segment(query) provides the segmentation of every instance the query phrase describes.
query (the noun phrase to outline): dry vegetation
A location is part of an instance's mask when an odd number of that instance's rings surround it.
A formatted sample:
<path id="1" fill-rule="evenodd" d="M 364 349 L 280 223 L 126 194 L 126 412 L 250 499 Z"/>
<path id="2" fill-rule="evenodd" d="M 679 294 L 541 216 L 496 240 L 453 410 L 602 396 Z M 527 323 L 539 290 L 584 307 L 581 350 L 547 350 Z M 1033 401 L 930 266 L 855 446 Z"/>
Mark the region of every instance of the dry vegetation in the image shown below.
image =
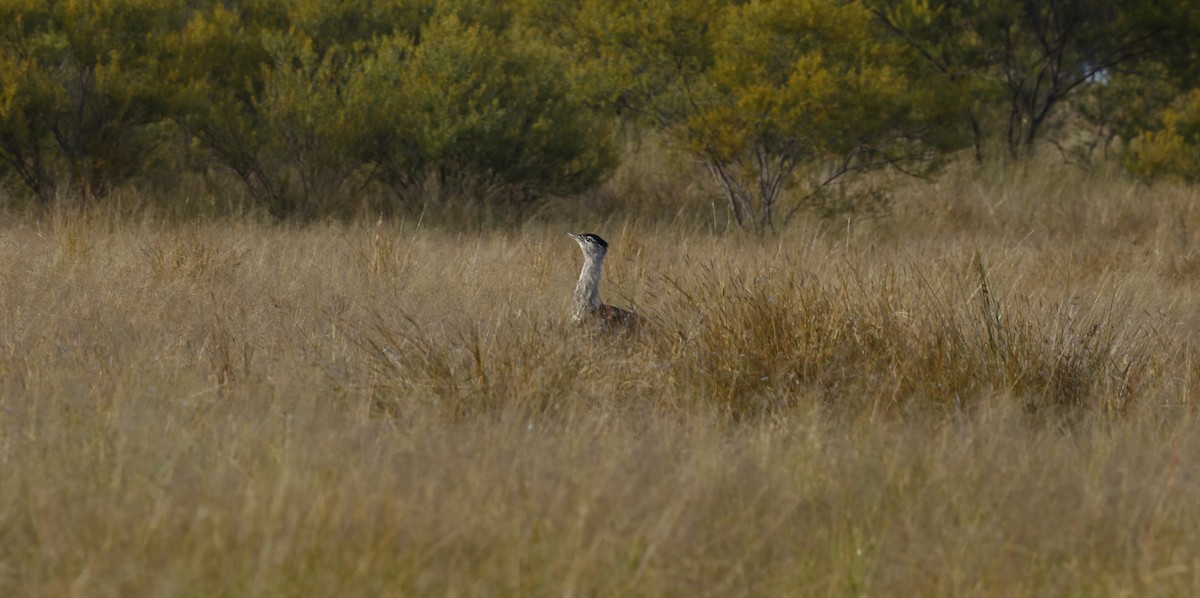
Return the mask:
<path id="1" fill-rule="evenodd" d="M 706 233 L 696 226 L 637 220 L 542 222 L 507 231 L 459 234 L 411 223 L 280 226 L 235 219 L 204 224 L 86 214 L 10 218 L 0 240 L 0 595 L 711 595 L 912 594 L 1189 595 L 1200 589 L 1200 422 L 1195 415 L 1200 241 L 1196 191 L 1137 187 L 1118 178 L 1038 167 L 1031 171 L 964 171 L 899 190 L 889 216 L 870 220 L 804 218 L 767 240 Z M 580 258 L 565 228 L 599 231 L 613 243 L 604 297 L 654 319 L 656 332 L 626 344 L 586 337 L 565 319 Z M 625 175 L 625 190 L 663 203 L 662 183 Z"/>

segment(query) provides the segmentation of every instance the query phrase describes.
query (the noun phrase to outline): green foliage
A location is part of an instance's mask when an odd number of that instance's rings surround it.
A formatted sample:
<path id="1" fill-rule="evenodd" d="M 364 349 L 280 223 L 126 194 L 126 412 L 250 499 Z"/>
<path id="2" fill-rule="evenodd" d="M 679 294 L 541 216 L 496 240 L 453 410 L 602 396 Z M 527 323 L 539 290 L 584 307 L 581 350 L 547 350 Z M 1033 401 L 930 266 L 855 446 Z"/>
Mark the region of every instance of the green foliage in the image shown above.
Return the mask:
<path id="1" fill-rule="evenodd" d="M 648 116 L 655 126 L 669 129 L 686 120 L 690 108 L 689 95 L 703 91 L 704 75 L 712 66 L 714 59 L 710 33 L 726 4 L 715 0 L 696 0 L 666 3 L 643 3 L 626 0 L 593 0 L 581 3 L 578 14 L 565 17 L 563 43 L 576 45 L 578 67 L 586 81 L 584 90 L 599 100 L 612 101 L 620 108 Z"/>
<path id="2" fill-rule="evenodd" d="M 26 185 L 41 196 L 48 197 L 52 181 L 47 167 L 43 166 L 43 155 L 46 151 L 45 109 L 56 101 L 59 90 L 43 75 L 37 56 L 46 44 L 38 38 L 50 16 L 40 1 L 30 0 L 24 3 L 16 2 L 0 4 L 0 22 L 5 23 L 4 50 L 0 55 L 0 156 L 6 165 L 17 172 Z"/>
<path id="3" fill-rule="evenodd" d="M 345 186 L 366 161 L 358 150 L 369 133 L 375 97 L 367 93 L 349 94 L 361 72 L 355 53 L 336 46 L 320 54 L 311 42 L 293 32 L 265 36 L 265 44 L 273 65 L 265 76 L 263 92 L 251 102 L 264 143 L 261 154 L 273 167 L 270 177 L 275 186 L 273 192 L 279 214 L 306 214 L 348 191 Z M 358 86 L 359 91 L 370 91 Z"/>
<path id="4" fill-rule="evenodd" d="M 1146 35 L 1145 55 L 1153 62 L 1165 66 L 1167 73 L 1186 88 L 1200 85 L 1200 52 L 1191 41 L 1200 31 L 1200 5 L 1190 1 L 1160 1 L 1156 2 L 1129 0 L 1133 7 L 1130 17 Z"/>
<path id="5" fill-rule="evenodd" d="M 88 198 L 100 197 L 112 187 L 138 173 L 146 154 L 161 140 L 153 126 L 165 116 L 165 91 L 158 76 L 158 41 L 178 6 L 150 0 L 100 0 L 96 1 L 9 2 L 0 8 L 0 90 L 0 158 L 43 203 L 55 199 L 57 187 L 68 187 Z"/>
<path id="6" fill-rule="evenodd" d="M 924 76 L 905 50 L 881 36 L 870 14 L 859 3 L 782 0 L 731 5 L 703 0 L 656 5 L 616 0 L 585 2 L 573 26 L 583 42 L 580 59 L 597 82 L 591 92 L 665 130 L 675 141 L 702 160 L 724 192 L 735 221 L 744 228 L 762 231 L 773 227 L 778 204 L 785 191 L 801 182 L 805 198 L 844 175 L 888 165 L 925 164 L 936 146 L 950 144 L 952 136 L 931 135 L 956 101 L 936 86 L 922 85 Z"/>
<path id="7" fill-rule="evenodd" d="M 97 2 L 9 2 L 0 8 L 0 161 L 45 202 L 66 188 L 85 197 L 99 197 L 113 186 L 143 174 L 152 155 L 164 142 L 185 139 L 190 168 L 203 173 L 215 165 L 234 173 L 259 204 L 278 216 L 308 216 L 353 207 L 362 190 L 377 182 L 387 183 L 409 201 L 433 190 L 486 193 L 525 198 L 544 193 L 572 193 L 594 186 L 613 166 L 613 146 L 605 118 L 598 118 L 570 86 L 564 52 L 518 31 L 513 11 L 501 2 L 350 3 L 332 0 L 164 3 L 147 0 L 104 0 Z"/>
<path id="8" fill-rule="evenodd" d="M 1032 155 L 1038 141 L 1065 119 L 1063 105 L 1088 90 L 1089 86 L 1137 63 L 1161 42 L 1163 25 L 1172 10 L 1163 10 L 1162 6 L 1181 7 L 1184 3 L 1142 2 L 1134 0 L 1074 0 L 1050 3 L 1011 1 L 965 3 L 943 0 L 873 0 L 868 3 L 880 22 L 918 53 L 950 83 L 962 87 L 973 99 L 964 115 L 975 133 L 976 158 L 982 161 L 985 137 L 1000 137 L 1012 158 Z"/>
<path id="9" fill-rule="evenodd" d="M 1192 183 L 1200 180 L 1200 89 L 1194 89 L 1161 113 L 1161 127 L 1143 131 L 1133 138 L 1122 160 L 1123 164 L 1132 172 L 1146 179 L 1161 178 L 1172 178 Z"/>
<path id="10" fill-rule="evenodd" d="M 1101 158 L 1108 159 L 1117 153 L 1116 149 L 1126 145 L 1144 131 L 1158 128 L 1161 114 L 1181 93 L 1179 87 L 1171 82 L 1160 65 L 1147 63 L 1139 66 L 1136 72 L 1118 72 L 1102 81 L 1090 83 L 1070 102 L 1070 109 L 1084 121 L 1078 128 L 1089 130 L 1077 131 L 1074 146 L 1063 146 L 1082 163 L 1090 164 L 1097 149 L 1101 149 Z"/>
<path id="11" fill-rule="evenodd" d="M 578 192 L 594 184 L 610 169 L 612 149 L 607 129 L 568 89 L 561 52 L 517 33 L 468 24 L 453 13 L 431 15 L 429 7 L 401 7 L 384 14 L 368 5 L 315 0 L 291 6 L 289 25 L 283 30 L 269 19 L 248 19 L 216 5 L 208 14 L 198 14 L 179 38 L 178 54 L 183 80 L 179 120 L 221 163 L 237 174 L 252 194 L 278 215 L 311 215 L 349 206 L 366 184 L 387 183 L 404 202 L 415 202 L 433 192 L 492 196 L 499 189 L 507 196 Z M 195 53 L 212 59 L 206 63 L 187 59 Z"/>
<path id="12" fill-rule="evenodd" d="M 1095 125 L 1105 144 L 1118 137 L 1128 142 L 1127 164 L 1140 174 L 1187 171 L 1165 157 L 1189 147 L 1187 107 L 1161 112 L 1184 89 L 1195 87 L 1194 50 L 1182 43 L 1200 28 L 1200 14 L 1187 3 L 1122 0 L 968 3 L 916 0 L 795 0 L 639 2 L 632 0 L 413 0 L 401 2 L 326 0 L 56 0 L 11 0 L 0 5 L 0 178 L 19 181 L 42 202 L 102 199 L 112 188 L 201 177 L 219 184 L 237 179 L 255 204 L 283 219 L 378 208 L 418 207 L 459 197 L 518 206 L 546 194 L 576 194 L 595 187 L 614 169 L 614 124 L 650 128 L 707 167 L 723 192 L 733 219 L 743 228 L 764 231 L 802 205 L 819 205 L 824 196 L 877 197 L 881 189 L 856 186 L 854 174 L 885 167 L 922 174 L 973 137 L 979 159 L 987 135 L 1003 138 L 1012 155 L 1027 155 L 1036 140 L 1060 123 Z"/>
<path id="13" fill-rule="evenodd" d="M 770 226 L 775 193 L 792 182 L 790 170 L 794 168 L 807 175 L 806 196 L 844 175 L 888 165 L 927 166 L 935 148 L 955 142 L 953 136 L 934 136 L 934 124 L 956 106 L 957 98 L 941 95 L 942 88 L 926 84 L 919 69 L 910 68 L 905 51 L 878 36 L 868 13 L 857 3 L 832 8 L 827 2 L 804 1 L 749 4 L 733 12 L 717 38 L 714 78 L 722 99 L 693 122 L 713 168 L 758 182 L 756 191 L 737 193 L 744 212 L 757 212 L 760 227 Z M 760 205 L 751 208 L 754 194 Z"/>
<path id="14" fill-rule="evenodd" d="M 379 136 L 374 132 L 387 125 L 384 98 L 394 87 L 369 84 L 382 81 L 373 73 L 380 63 L 376 54 L 393 52 L 404 41 L 391 38 L 392 30 L 415 28 L 417 24 L 370 10 L 370 6 L 316 0 L 287 5 L 290 12 L 280 15 L 280 7 L 268 4 L 234 12 L 219 4 L 193 15 L 186 27 L 173 39 L 172 53 L 176 67 L 175 119 L 214 161 L 235 173 L 253 197 L 277 216 L 309 216 L 343 207 L 362 186 Z"/>
<path id="15" fill-rule="evenodd" d="M 254 195 L 268 194 L 271 187 L 267 170 L 259 155 L 264 142 L 251 109 L 253 99 L 263 91 L 263 77 L 271 58 L 261 42 L 262 16 L 246 11 L 237 13 L 216 4 L 205 9 L 196 10 L 185 25 L 166 40 L 165 47 L 168 60 L 167 78 L 172 88 L 172 117 L 194 145 L 211 152 L 216 161 L 236 173 Z"/>
<path id="16" fill-rule="evenodd" d="M 1118 133 L 1126 143 L 1120 161 L 1129 171 L 1145 180 L 1165 178 L 1194 183 L 1200 179 L 1200 114 L 1200 62 L 1194 45 L 1180 40 L 1194 38 L 1200 30 L 1200 8 L 1193 2 L 1147 3 L 1138 14 L 1139 22 L 1151 33 L 1145 58 L 1131 75 L 1118 76 L 1109 84 L 1119 96 L 1117 113 L 1126 116 Z"/>
<path id="17" fill-rule="evenodd" d="M 399 91 L 415 121 L 409 125 L 417 132 L 418 161 L 409 161 L 408 179 L 426 174 L 419 166 L 428 165 L 438 176 L 440 184 L 487 194 L 491 191 L 517 188 L 523 193 L 577 193 L 597 183 L 613 164 L 611 138 L 606 121 L 595 117 L 566 84 L 567 64 L 561 52 L 517 31 L 505 33 L 466 24 L 453 14 L 435 19 L 422 33 L 423 42 L 415 48 L 402 70 L 406 85 Z"/>

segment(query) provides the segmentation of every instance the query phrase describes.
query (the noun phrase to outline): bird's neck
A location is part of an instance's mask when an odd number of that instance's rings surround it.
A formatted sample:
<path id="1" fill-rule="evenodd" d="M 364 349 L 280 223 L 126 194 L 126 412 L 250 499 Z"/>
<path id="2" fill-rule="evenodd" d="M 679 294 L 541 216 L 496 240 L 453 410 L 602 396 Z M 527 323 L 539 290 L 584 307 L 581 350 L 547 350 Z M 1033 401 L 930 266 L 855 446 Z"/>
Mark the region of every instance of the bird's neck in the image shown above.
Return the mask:
<path id="1" fill-rule="evenodd" d="M 577 321 L 582 319 L 590 312 L 600 307 L 602 303 L 599 294 L 599 288 L 601 277 L 601 269 L 603 257 L 595 259 L 587 258 L 581 271 L 579 280 L 574 292 L 574 300 L 573 319 Z"/>

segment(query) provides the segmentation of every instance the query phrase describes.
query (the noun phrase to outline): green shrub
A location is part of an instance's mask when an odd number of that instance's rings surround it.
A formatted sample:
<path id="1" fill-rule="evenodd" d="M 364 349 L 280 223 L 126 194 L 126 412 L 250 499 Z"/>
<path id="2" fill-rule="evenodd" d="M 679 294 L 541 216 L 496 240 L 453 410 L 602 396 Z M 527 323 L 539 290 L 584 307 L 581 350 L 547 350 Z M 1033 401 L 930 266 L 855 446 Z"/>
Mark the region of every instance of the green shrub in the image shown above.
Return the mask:
<path id="1" fill-rule="evenodd" d="M 341 4 L 316 1 L 289 5 L 289 25 L 283 29 L 264 18 L 247 18 L 218 7 L 197 14 L 177 40 L 176 55 L 185 72 L 180 87 L 178 120 L 218 162 L 237 174 L 251 194 L 278 216 L 311 215 L 355 208 L 361 192 L 374 183 L 385 183 L 405 203 L 419 203 L 432 194 L 524 199 L 543 193 L 577 193 L 597 183 L 613 166 L 613 151 L 607 124 L 570 93 L 565 76 L 567 65 L 561 52 L 518 33 L 467 24 L 451 12 L 426 20 L 426 10 L 376 16 L 364 5 L 351 14 Z M 378 18 L 390 26 L 364 27 Z"/>
<path id="2" fill-rule="evenodd" d="M 158 73 L 160 42 L 180 6 L 151 0 L 99 0 L 92 2 L 6 2 L 0 9 L 0 106 L 0 161 L 6 169 L 17 174 L 26 187 L 44 204 L 56 199 L 65 189 L 88 199 L 102 196 L 114 186 L 142 173 L 147 155 L 163 140 L 158 126 L 166 115 L 165 90 Z"/>
<path id="3" fill-rule="evenodd" d="M 414 121 L 398 123 L 417 132 L 415 159 L 398 161 L 409 170 L 393 180 L 417 181 L 433 173 L 441 189 L 487 196 L 498 192 L 508 197 L 545 193 L 578 193 L 596 184 L 614 166 L 614 149 L 608 124 L 572 93 L 567 81 L 568 63 L 561 52 L 519 31 L 501 32 L 465 23 L 453 14 L 436 19 L 421 33 L 421 41 L 402 68 L 401 94 Z"/>
<path id="4" fill-rule="evenodd" d="M 1141 132 L 1131 140 L 1122 162 L 1132 172 L 1146 179 L 1161 178 L 1173 178 L 1191 183 L 1200 180 L 1200 89 L 1194 89 L 1161 112 L 1161 126 Z"/>
<path id="5" fill-rule="evenodd" d="M 590 91 L 624 111 L 643 117 L 643 122 L 661 130 L 705 164 L 723 193 L 735 221 L 743 228 L 761 231 L 772 227 L 787 190 L 797 186 L 800 199 L 848 174 L 890 165 L 925 165 L 936 147 L 953 145 L 952 138 L 937 133 L 957 106 L 946 86 L 926 85 L 925 72 L 904 49 L 879 32 L 870 13 L 860 3 L 799 0 L 730 4 L 702 0 L 656 5 L 620 0 L 584 2 L 577 16 L 552 26 L 571 33 L 561 35 L 592 82 Z"/>

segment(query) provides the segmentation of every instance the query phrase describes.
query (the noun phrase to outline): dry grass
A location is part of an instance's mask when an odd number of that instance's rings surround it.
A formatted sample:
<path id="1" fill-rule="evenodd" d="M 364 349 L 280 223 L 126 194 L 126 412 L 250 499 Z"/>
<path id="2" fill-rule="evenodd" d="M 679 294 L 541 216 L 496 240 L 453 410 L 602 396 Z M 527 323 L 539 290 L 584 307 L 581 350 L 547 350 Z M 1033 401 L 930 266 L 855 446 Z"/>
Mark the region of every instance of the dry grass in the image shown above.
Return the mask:
<path id="1" fill-rule="evenodd" d="M 409 595 L 413 594 L 790 595 L 832 594 L 1189 595 L 1200 589 L 1200 420 L 1194 415 L 1200 272 L 1195 191 L 1135 188 L 1119 179 L 1043 170 L 1029 172 L 959 172 L 896 192 L 892 216 L 865 222 L 800 221 L 770 240 L 669 231 L 649 223 L 608 221 L 596 229 L 613 243 L 604 297 L 651 317 L 656 331 L 626 344 L 582 335 L 564 322 L 580 256 L 562 231 L 589 223 L 536 224 L 517 231 L 458 234 L 401 224 L 266 226 L 243 220 L 188 225 L 84 215 L 14 219 L 0 236 L 0 595 Z"/>

